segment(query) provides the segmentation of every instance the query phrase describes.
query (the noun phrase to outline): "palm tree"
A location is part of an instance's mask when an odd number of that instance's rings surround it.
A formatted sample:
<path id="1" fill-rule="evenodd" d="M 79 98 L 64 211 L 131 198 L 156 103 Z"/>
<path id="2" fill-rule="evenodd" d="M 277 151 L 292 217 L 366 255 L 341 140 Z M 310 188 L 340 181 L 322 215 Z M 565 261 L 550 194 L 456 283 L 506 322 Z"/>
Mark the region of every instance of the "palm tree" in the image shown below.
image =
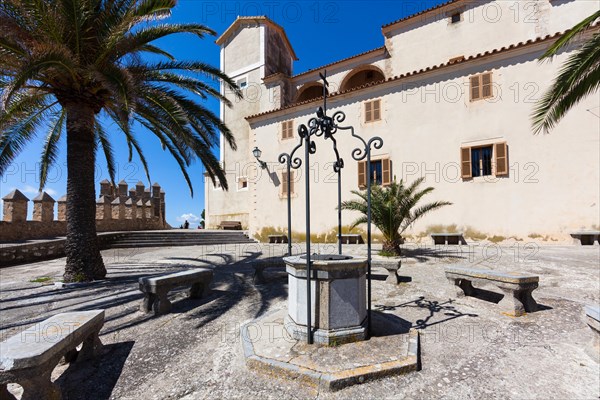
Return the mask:
<path id="1" fill-rule="evenodd" d="M 45 184 L 48 170 L 57 159 L 58 144 L 66 131 L 67 169 L 67 232 L 65 281 L 86 281 L 105 278 L 106 272 L 97 241 L 95 222 L 95 197 L 94 166 L 97 151 L 101 151 L 106 159 L 110 176 L 114 183 L 114 155 L 105 124 L 114 123 L 124 135 L 128 146 L 130 162 L 135 151 L 149 179 L 148 166 L 133 128 L 142 127 L 158 138 L 163 148 L 175 158 L 193 195 L 192 186 L 186 169 L 198 158 L 203 164 L 213 182 L 217 179 L 227 189 L 225 174 L 211 150 L 218 141 L 219 130 L 231 147 L 235 149 L 235 142 L 231 133 L 218 117 L 200 104 L 198 100 L 213 97 L 230 104 L 213 86 L 201 79 L 220 80 L 240 97 L 240 91 L 233 81 L 218 69 L 199 61 L 179 61 L 152 42 L 173 34 L 186 33 L 202 38 L 216 33 L 201 24 L 170 24 L 155 22 L 169 16 L 177 0 L 1 0 L 0 5 L 0 85 L 2 92 L 0 102 L 0 175 L 31 140 L 44 128 L 45 134 L 40 173 L 40 190 Z M 144 59 L 152 55 L 152 61 Z"/>
<path id="2" fill-rule="evenodd" d="M 532 116 L 533 122 L 533 128 L 535 133 L 543 132 L 548 133 L 565 115 L 568 111 L 586 97 L 600 89 L 600 32 L 597 32 L 569 57 L 561 68 L 558 76 L 537 104 Z M 560 51 L 570 44 L 579 36 L 587 31 L 600 17 L 600 11 L 597 11 L 571 29 L 552 45 L 540 59 L 540 61 L 551 59 Z"/>
<path id="3" fill-rule="evenodd" d="M 372 222 L 382 233 L 384 237 L 383 252 L 400 255 L 400 245 L 402 241 L 402 233 L 417 220 L 432 211 L 453 203 L 442 201 L 434 202 L 416 207 L 422 197 L 434 190 L 431 186 L 421 190 L 419 188 L 425 177 L 420 177 L 407 187 L 401 179 L 399 183 L 394 180 L 387 188 L 377 185 L 372 187 L 371 206 Z M 359 200 L 344 201 L 341 206 L 343 210 L 357 211 L 363 214 L 351 224 L 352 228 L 367 222 L 367 191 L 351 191 L 358 196 Z"/>

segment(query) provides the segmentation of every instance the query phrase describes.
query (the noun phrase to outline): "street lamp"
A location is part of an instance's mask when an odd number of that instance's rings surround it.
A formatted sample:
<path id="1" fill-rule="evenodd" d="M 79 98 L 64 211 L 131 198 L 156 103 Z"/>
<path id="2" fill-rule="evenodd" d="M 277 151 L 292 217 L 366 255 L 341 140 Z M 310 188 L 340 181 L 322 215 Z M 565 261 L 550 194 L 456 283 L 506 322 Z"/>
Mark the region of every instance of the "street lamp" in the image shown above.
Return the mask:
<path id="1" fill-rule="evenodd" d="M 263 170 L 264 169 L 268 168 L 266 162 L 260 160 L 261 154 L 262 156 L 262 151 L 257 147 L 255 147 L 252 152 L 257 161 Z"/>

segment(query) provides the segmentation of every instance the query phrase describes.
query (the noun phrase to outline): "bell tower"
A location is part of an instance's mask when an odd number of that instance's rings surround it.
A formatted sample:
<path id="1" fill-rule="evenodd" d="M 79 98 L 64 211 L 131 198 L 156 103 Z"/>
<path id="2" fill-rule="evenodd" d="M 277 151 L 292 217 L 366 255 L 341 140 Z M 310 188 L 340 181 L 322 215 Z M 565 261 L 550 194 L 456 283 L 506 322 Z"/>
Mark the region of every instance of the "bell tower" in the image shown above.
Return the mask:
<path id="1" fill-rule="evenodd" d="M 205 186 L 205 196 L 207 227 L 216 228 L 222 220 L 241 221 L 244 229 L 248 229 L 250 224 L 250 214 L 255 206 L 252 197 L 252 183 L 248 181 L 250 169 L 256 169 L 256 161 L 252 154 L 254 143 L 246 117 L 281 107 L 289 103 L 293 95 L 290 80 L 296 55 L 283 28 L 265 16 L 238 17 L 232 24 L 216 41 L 220 48 L 220 69 L 236 82 L 243 92 L 243 99 L 239 99 L 221 83 L 221 93 L 232 102 L 232 107 L 220 104 L 220 118 L 234 134 L 238 150 L 232 150 L 220 136 L 220 161 L 227 174 L 228 192 L 213 186 L 209 179 Z"/>

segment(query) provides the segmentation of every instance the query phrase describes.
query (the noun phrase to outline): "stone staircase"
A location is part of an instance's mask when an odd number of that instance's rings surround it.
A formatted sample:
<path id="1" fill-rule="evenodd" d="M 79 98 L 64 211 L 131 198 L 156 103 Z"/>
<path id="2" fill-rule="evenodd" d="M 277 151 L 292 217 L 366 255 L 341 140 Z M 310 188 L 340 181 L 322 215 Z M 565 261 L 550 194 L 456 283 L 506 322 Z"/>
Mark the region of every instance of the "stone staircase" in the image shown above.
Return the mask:
<path id="1" fill-rule="evenodd" d="M 220 244 L 235 244 L 256 243 L 256 241 L 250 239 L 244 231 L 212 230 L 181 230 L 175 229 L 167 231 L 145 231 L 129 232 L 117 238 L 110 244 L 110 248 L 160 247 L 183 246 L 215 245 Z"/>

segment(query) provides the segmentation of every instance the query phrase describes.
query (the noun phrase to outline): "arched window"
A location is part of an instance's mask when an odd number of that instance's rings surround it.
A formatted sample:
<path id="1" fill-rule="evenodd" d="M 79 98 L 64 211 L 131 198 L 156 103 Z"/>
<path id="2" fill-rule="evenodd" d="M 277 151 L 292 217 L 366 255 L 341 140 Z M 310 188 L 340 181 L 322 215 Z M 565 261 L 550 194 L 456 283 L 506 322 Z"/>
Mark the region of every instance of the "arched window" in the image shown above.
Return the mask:
<path id="1" fill-rule="evenodd" d="M 323 96 L 323 85 L 319 83 L 311 83 L 303 85 L 299 90 L 296 98 L 296 102 L 302 102 L 318 98 Z"/>
<path id="2" fill-rule="evenodd" d="M 350 72 L 346 77 L 342 83 L 341 87 L 341 91 L 345 91 L 371 83 L 385 80 L 385 77 L 382 71 L 378 68 L 374 66 L 363 66 L 365 67 L 360 67 Z"/>

